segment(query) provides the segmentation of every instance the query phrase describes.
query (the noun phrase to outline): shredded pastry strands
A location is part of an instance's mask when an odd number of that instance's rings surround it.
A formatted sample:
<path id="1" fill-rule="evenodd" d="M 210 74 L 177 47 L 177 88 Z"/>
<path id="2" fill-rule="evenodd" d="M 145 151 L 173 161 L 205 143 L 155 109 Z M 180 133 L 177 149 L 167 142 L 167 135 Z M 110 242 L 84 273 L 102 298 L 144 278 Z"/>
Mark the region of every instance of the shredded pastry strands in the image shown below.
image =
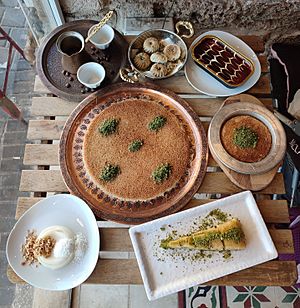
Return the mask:
<path id="1" fill-rule="evenodd" d="M 43 256 L 46 258 L 50 256 L 55 245 L 55 240 L 49 236 L 38 240 L 35 231 L 29 231 L 29 229 L 27 235 L 25 239 L 25 244 L 23 244 L 21 249 L 23 260 L 21 264 L 24 265 L 30 265 L 34 263 L 39 263 L 37 257 L 39 256 Z"/>

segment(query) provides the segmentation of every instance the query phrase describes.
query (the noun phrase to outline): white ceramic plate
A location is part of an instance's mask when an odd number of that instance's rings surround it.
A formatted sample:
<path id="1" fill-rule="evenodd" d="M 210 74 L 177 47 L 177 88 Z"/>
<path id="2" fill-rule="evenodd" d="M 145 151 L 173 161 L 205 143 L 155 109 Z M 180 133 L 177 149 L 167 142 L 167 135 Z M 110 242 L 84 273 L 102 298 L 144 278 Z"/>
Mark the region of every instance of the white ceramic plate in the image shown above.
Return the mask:
<path id="1" fill-rule="evenodd" d="M 64 194 L 59 194 L 44 199 L 33 206 L 22 215 L 12 230 L 8 238 L 6 249 L 7 258 L 10 265 L 19 277 L 35 287 L 48 290 L 65 290 L 73 288 L 84 282 L 90 275 L 94 269 L 98 259 L 100 243 L 99 232 L 96 220 L 94 215 L 87 204 L 82 200 L 76 196 Z M 22 258 L 20 250 L 28 230 L 34 230 L 39 234 L 43 229 L 53 225 L 61 225 L 69 228 L 75 233 L 81 232 L 86 238 L 88 242 L 87 250 L 83 258 L 77 263 L 71 261 L 68 265 L 62 268 L 54 270 L 45 267 L 41 265 L 21 266 Z"/>
<path id="2" fill-rule="evenodd" d="M 235 36 L 227 32 L 219 31 L 213 30 L 215 31 L 209 31 L 204 33 L 195 39 L 190 48 L 187 62 L 185 66 L 185 75 L 189 83 L 192 87 L 198 91 L 211 96 L 229 96 L 239 94 L 246 91 L 253 86 L 257 82 L 260 77 L 261 73 L 261 68 L 260 63 L 254 51 L 245 43 L 241 40 Z M 213 77 L 203 69 L 198 66 L 193 60 L 191 54 L 191 49 L 200 39 L 207 35 L 213 35 L 218 37 L 226 42 L 240 52 L 253 61 L 255 69 L 252 75 L 245 83 L 238 87 L 234 88 L 229 88 L 225 86 L 220 82 Z"/>
<path id="3" fill-rule="evenodd" d="M 229 197 L 152 221 L 141 225 L 135 226 L 129 229 L 131 239 L 147 295 L 150 301 L 184 289 L 245 269 L 278 257 L 277 252 L 251 192 L 247 191 Z M 189 233 L 194 225 L 193 222 L 201 217 L 204 218 L 211 210 L 219 208 L 237 218 L 241 221 L 246 238 L 247 245 L 245 250 L 237 251 L 232 251 L 232 257 L 228 259 L 224 259 L 221 253 L 214 252 L 211 258 L 190 260 L 190 256 L 198 252 L 191 250 L 183 249 L 169 250 L 165 250 L 159 247 L 161 239 L 165 239 L 173 230 L 177 230 L 177 236 Z M 182 255 L 186 258 L 177 257 Z M 178 255 L 172 256 L 173 253 Z"/>

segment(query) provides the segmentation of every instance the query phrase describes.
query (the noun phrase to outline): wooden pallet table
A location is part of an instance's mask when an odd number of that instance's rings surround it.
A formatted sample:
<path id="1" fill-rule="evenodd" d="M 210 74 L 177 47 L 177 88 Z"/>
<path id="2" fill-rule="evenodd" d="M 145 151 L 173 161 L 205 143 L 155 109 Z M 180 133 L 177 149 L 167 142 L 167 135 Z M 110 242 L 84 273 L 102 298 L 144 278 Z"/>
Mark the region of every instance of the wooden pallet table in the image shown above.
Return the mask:
<path id="1" fill-rule="evenodd" d="M 58 150 L 58 143 L 66 118 L 78 103 L 65 101 L 52 95 L 42 84 L 37 76 L 35 83 L 35 91 L 38 96 L 33 97 L 31 112 L 32 118 L 29 122 L 27 139 L 35 143 L 25 145 L 24 165 L 32 167 L 33 170 L 23 170 L 20 185 L 20 192 L 30 192 L 30 197 L 19 197 L 16 213 L 16 220 L 31 206 L 49 194 L 67 192 L 67 188 L 64 183 L 59 169 Z M 102 284 L 143 284 L 127 230 L 128 226 L 106 221 L 98 221 L 99 231 L 101 235 L 101 247 L 98 262 L 94 271 L 85 283 Z M 294 254 L 292 234 L 287 227 L 289 219 L 287 202 L 283 200 L 271 200 L 271 195 L 286 193 L 282 174 L 278 172 L 270 185 L 261 191 L 254 194 L 263 217 L 266 223 L 279 254 Z M 273 260 L 256 266 L 209 282 L 212 285 L 220 285 L 289 286 L 295 283 L 297 275 L 295 261 L 287 261 Z M 200 117 L 204 117 L 204 127 L 208 128 L 210 118 L 214 115 L 224 99 L 206 97 L 196 92 L 188 83 L 183 74 L 156 83 L 175 92 L 187 100 Z M 267 58 L 263 55 L 264 49 L 264 43 L 263 38 L 254 36 L 245 36 L 241 38 L 258 54 L 262 68 L 262 75 L 258 82 L 247 92 L 259 98 L 268 108 L 272 108 Z M 230 182 L 222 171 L 209 171 L 206 175 L 198 193 L 230 195 L 242 190 Z M 193 207 L 213 201 L 213 199 L 192 199 L 184 209 Z M 8 279 L 14 283 L 22 283 L 21 279 L 14 273 L 12 269 L 8 268 Z M 208 167 L 217 167 L 216 162 L 210 157 Z M 286 227 L 285 229 L 275 229 L 275 223 Z"/>

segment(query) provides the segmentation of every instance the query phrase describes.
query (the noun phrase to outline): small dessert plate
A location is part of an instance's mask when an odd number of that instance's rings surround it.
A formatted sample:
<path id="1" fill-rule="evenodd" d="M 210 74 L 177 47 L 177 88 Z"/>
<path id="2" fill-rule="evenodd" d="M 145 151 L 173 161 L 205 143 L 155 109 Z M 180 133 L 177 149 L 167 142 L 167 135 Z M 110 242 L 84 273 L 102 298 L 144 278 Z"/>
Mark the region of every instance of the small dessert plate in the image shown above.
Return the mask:
<path id="1" fill-rule="evenodd" d="M 33 286 L 43 289 L 50 290 L 65 290 L 73 288 L 81 284 L 90 276 L 96 265 L 98 259 L 100 243 L 99 232 L 96 220 L 88 205 L 82 200 L 76 196 L 64 194 L 59 194 L 44 199 L 39 202 L 26 211 L 18 221 L 12 230 L 8 238 L 6 248 L 6 254 L 9 264 L 18 276 Z M 50 269 L 40 265 L 21 265 L 22 261 L 21 247 L 25 240 L 28 230 L 35 230 L 38 235 L 44 229 L 54 225 L 60 225 L 68 228 L 75 233 L 82 233 L 87 240 L 87 249 L 82 259 L 77 262 L 74 260 L 64 267 L 57 269 Z"/>
<path id="2" fill-rule="evenodd" d="M 98 31 L 92 36 L 90 40 L 95 46 L 96 47 L 102 50 L 103 50 L 109 47 L 110 44 L 114 38 L 114 32 L 113 28 L 106 24 Z M 96 25 L 95 25 L 91 27 L 88 32 L 88 36 L 89 36 L 91 32 Z"/>
<path id="3" fill-rule="evenodd" d="M 103 66 L 97 63 L 93 62 L 88 62 L 79 67 L 78 71 L 77 72 L 77 77 L 80 82 L 81 83 L 87 87 L 93 89 L 99 87 L 105 77 L 105 70 Z"/>
<path id="4" fill-rule="evenodd" d="M 253 86 L 254 86 L 259 79 L 261 74 L 261 66 L 259 61 L 254 51 L 244 42 L 235 36 L 229 33 L 221 31 L 213 30 L 204 33 L 197 37 L 191 45 L 189 54 L 187 62 L 185 66 L 185 75 L 190 85 L 196 90 L 209 96 L 224 97 L 239 94 L 246 91 Z M 195 63 L 192 57 L 191 52 L 196 44 L 205 36 L 214 36 L 222 40 L 232 47 L 237 51 L 242 54 L 253 63 L 254 71 L 250 78 L 240 86 L 233 88 L 229 88 L 227 87 L 206 71 Z"/>

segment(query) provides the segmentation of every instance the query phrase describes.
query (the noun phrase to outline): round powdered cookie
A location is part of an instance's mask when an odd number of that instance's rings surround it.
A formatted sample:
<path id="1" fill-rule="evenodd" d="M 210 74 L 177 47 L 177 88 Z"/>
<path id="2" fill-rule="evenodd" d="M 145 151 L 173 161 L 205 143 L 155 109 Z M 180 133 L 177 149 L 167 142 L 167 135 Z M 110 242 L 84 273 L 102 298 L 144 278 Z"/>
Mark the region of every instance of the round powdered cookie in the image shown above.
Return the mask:
<path id="1" fill-rule="evenodd" d="M 157 51 L 158 51 L 159 47 L 159 44 L 158 40 L 154 37 L 149 37 L 151 38 L 148 38 L 144 41 L 143 45 L 144 51 L 151 54 Z"/>
<path id="2" fill-rule="evenodd" d="M 167 69 L 165 65 L 164 64 L 156 63 L 154 64 L 153 64 L 150 70 L 153 75 L 153 76 L 158 77 L 163 77 L 167 75 Z"/>
<path id="3" fill-rule="evenodd" d="M 167 73 L 168 75 L 172 73 L 176 70 L 178 70 L 181 65 L 182 67 L 183 62 L 179 59 L 180 60 L 177 60 L 173 62 L 167 62 L 166 66 L 167 68 Z"/>
<path id="4" fill-rule="evenodd" d="M 150 58 L 148 54 L 144 52 L 141 52 L 136 55 L 133 60 L 134 63 L 138 69 L 145 70 L 149 67 L 151 63 Z"/>
<path id="5" fill-rule="evenodd" d="M 168 42 L 165 40 L 163 39 L 159 41 L 159 50 L 163 52 L 164 48 L 168 45 Z"/>
<path id="6" fill-rule="evenodd" d="M 169 61 L 173 61 L 178 60 L 181 54 L 181 50 L 179 46 L 175 44 L 168 44 L 164 49 L 164 53 L 167 57 Z"/>
<path id="7" fill-rule="evenodd" d="M 161 63 L 163 64 L 167 62 L 168 60 L 165 54 L 161 52 L 157 52 L 153 53 L 150 57 L 150 60 L 155 63 Z"/>

